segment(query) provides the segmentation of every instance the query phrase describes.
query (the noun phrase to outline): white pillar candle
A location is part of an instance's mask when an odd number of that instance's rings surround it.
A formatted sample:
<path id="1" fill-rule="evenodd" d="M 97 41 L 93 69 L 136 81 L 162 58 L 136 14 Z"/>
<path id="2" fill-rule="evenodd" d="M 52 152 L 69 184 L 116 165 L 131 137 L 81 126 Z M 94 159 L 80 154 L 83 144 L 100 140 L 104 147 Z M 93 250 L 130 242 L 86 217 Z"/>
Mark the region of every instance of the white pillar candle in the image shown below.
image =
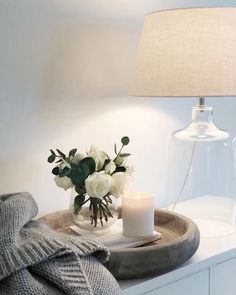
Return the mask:
<path id="1" fill-rule="evenodd" d="M 123 232 L 125 236 L 141 237 L 152 236 L 154 229 L 154 196 L 149 193 L 130 193 L 122 198 L 122 210 L 123 228 Z"/>

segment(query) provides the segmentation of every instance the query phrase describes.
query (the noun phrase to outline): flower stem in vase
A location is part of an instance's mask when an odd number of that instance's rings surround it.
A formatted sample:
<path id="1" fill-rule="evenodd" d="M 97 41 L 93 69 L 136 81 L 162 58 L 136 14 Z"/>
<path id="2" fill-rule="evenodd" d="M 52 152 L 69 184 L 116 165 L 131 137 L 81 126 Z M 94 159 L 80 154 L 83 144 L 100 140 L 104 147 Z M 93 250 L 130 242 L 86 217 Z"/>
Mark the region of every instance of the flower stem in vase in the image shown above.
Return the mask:
<path id="1" fill-rule="evenodd" d="M 100 206 L 98 207 L 100 207 L 102 212 L 104 216 L 105 221 L 108 222 L 108 217 L 106 212 L 102 206 L 101 207 L 101 203 Z"/>
<path id="2" fill-rule="evenodd" d="M 101 206 L 99 204 L 99 211 L 100 223 L 102 227 L 103 225 L 103 220 L 101 219 L 103 219 Z"/>
<path id="3" fill-rule="evenodd" d="M 113 218 L 113 216 L 110 211 L 107 205 L 105 204 L 101 201 L 100 205 L 102 206 L 108 215 L 109 217 Z"/>
<path id="4" fill-rule="evenodd" d="M 91 197 L 84 202 L 83 204 L 87 202 L 88 201 L 90 201 L 89 211 L 90 210 L 92 214 L 90 215 L 91 221 L 91 226 L 92 224 L 95 228 L 97 225 L 97 221 L 99 217 L 101 226 L 103 226 L 103 217 L 107 223 L 109 217 L 113 218 L 113 216 L 108 206 L 108 205 L 113 203 L 112 202 L 111 197 L 107 196 L 102 199 L 107 203 L 105 203 L 100 199 L 95 198 L 91 198 Z"/>
<path id="5" fill-rule="evenodd" d="M 93 203 L 92 205 L 93 209 L 93 213 L 94 227 L 98 226 L 97 225 L 97 221 L 98 209 L 98 201 L 95 197 L 95 199 L 93 199 Z"/>

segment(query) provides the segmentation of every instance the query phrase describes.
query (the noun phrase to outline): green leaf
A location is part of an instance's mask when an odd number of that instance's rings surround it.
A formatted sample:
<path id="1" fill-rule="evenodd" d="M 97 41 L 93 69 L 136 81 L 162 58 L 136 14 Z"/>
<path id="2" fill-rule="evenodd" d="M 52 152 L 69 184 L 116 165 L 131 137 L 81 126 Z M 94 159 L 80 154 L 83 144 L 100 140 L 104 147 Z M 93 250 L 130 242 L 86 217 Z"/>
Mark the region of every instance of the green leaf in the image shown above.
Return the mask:
<path id="1" fill-rule="evenodd" d="M 125 172 L 126 170 L 127 169 L 123 166 L 117 166 L 115 172 L 114 170 L 113 174 L 117 172 Z"/>
<path id="2" fill-rule="evenodd" d="M 86 193 L 86 189 L 82 186 L 82 187 L 77 186 L 76 184 L 74 188 L 76 192 L 80 195 L 82 195 Z"/>
<path id="3" fill-rule="evenodd" d="M 59 176 L 61 177 L 68 176 L 66 175 L 70 174 L 71 170 L 69 167 L 64 167 L 62 171 L 59 171 Z"/>
<path id="4" fill-rule="evenodd" d="M 120 154 L 119 157 L 127 157 L 131 155 L 130 153 L 122 153 L 124 154 Z"/>
<path id="5" fill-rule="evenodd" d="M 86 165 L 87 166 L 89 170 L 89 174 L 93 174 L 95 171 L 96 164 L 94 159 L 91 157 L 87 157 L 83 159 L 82 159 L 79 164 L 79 165 L 82 164 Z"/>
<path id="6" fill-rule="evenodd" d="M 55 156 L 56 155 L 54 151 L 51 149 L 50 150 L 51 154 Z"/>
<path id="7" fill-rule="evenodd" d="M 117 145 L 115 143 L 114 148 L 115 153 L 117 156 Z"/>
<path id="8" fill-rule="evenodd" d="M 106 166 L 107 165 L 112 161 L 110 159 L 106 159 L 104 162 L 104 169 Z"/>
<path id="9" fill-rule="evenodd" d="M 62 159 L 59 159 L 59 160 L 54 163 L 58 163 L 62 162 Z"/>
<path id="10" fill-rule="evenodd" d="M 57 175 L 59 175 L 59 167 L 54 167 L 52 170 L 52 174 Z"/>
<path id="11" fill-rule="evenodd" d="M 84 182 L 86 178 L 90 175 L 90 171 L 87 165 L 84 164 L 80 162 L 78 165 L 73 165 L 71 170 L 68 176 L 71 180 L 74 185 L 80 186 L 84 185 Z"/>
<path id="12" fill-rule="evenodd" d="M 54 156 L 53 154 L 49 156 L 47 161 L 50 163 L 54 162 L 55 158 L 55 154 Z"/>
<path id="13" fill-rule="evenodd" d="M 78 214 L 80 211 L 82 207 L 83 203 L 85 200 L 85 196 L 83 195 L 77 195 L 74 200 L 74 214 L 78 215 Z"/>
<path id="14" fill-rule="evenodd" d="M 124 136 L 123 138 L 122 136 L 121 143 L 124 145 L 128 145 L 130 141 L 129 137 L 128 136 Z"/>
<path id="15" fill-rule="evenodd" d="M 72 169 L 77 169 L 79 166 L 79 164 L 71 163 L 70 165 Z"/>
<path id="16" fill-rule="evenodd" d="M 77 149 L 75 148 L 71 150 L 70 149 L 69 156 L 74 157 L 77 151 Z"/>
<path id="17" fill-rule="evenodd" d="M 66 155 L 58 149 L 56 149 L 59 155 L 64 159 L 66 158 Z"/>

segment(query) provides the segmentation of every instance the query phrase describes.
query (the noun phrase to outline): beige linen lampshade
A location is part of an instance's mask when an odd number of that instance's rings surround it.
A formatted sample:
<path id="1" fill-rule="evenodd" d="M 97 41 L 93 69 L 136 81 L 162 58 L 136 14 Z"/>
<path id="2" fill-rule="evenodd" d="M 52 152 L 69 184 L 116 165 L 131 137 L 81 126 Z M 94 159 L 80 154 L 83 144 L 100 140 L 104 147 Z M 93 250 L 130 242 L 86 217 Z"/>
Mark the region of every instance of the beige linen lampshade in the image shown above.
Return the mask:
<path id="1" fill-rule="evenodd" d="M 162 97 L 183 96 L 236 96 L 236 7 L 216 7 L 214 8 L 197 8 L 169 10 L 151 13 L 146 16 L 135 67 L 133 82 L 131 88 L 131 95 L 144 96 L 158 96 Z"/>

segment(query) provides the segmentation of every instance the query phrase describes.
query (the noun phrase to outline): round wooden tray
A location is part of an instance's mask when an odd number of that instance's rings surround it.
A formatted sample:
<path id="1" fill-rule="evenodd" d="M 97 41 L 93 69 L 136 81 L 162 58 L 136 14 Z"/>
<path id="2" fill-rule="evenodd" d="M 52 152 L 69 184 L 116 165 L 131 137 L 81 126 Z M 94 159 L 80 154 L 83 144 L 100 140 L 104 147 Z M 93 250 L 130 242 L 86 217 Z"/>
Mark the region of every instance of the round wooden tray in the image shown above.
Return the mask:
<path id="1" fill-rule="evenodd" d="M 155 210 L 155 216 L 154 220 L 155 224 L 155 229 L 162 234 L 161 239 L 137 248 L 117 249 L 112 249 L 110 258 L 106 266 L 115 277 L 117 279 L 133 279 L 167 272 L 186 262 L 196 251 L 199 245 L 200 237 L 199 231 L 195 223 L 186 217 L 166 210 Z M 70 235 L 77 235 L 68 227 L 74 223 L 69 210 L 52 213 L 39 219 L 42 220 L 55 230 Z"/>

